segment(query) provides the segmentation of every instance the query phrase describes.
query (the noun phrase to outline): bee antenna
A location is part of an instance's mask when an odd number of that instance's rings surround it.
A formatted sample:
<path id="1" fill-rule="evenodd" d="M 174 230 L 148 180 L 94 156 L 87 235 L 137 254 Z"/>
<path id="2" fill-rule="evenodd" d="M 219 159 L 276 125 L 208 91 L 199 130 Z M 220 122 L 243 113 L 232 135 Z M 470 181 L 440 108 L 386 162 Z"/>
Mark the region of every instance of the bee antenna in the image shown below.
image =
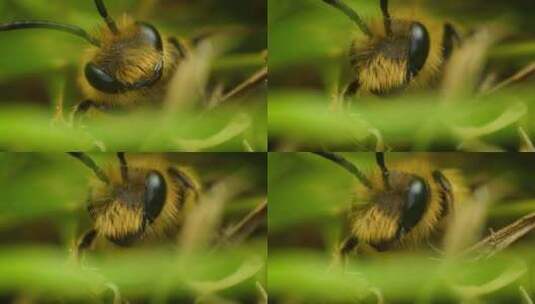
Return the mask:
<path id="1" fill-rule="evenodd" d="M 38 28 L 56 30 L 66 32 L 80 37 L 86 40 L 90 43 L 100 48 L 100 41 L 89 35 L 86 31 L 79 27 L 72 25 L 62 24 L 48 21 L 32 20 L 23 20 L 4 24 L 0 24 L 0 31 L 8 31 L 17 30 Z"/>
<path id="2" fill-rule="evenodd" d="M 128 168 L 124 152 L 118 152 L 117 155 L 118 159 L 119 158 L 121 173 L 122 178 L 124 182 L 127 182 L 128 180 Z"/>
<path id="3" fill-rule="evenodd" d="M 357 12 L 340 0 L 324 0 L 322 1 L 338 9 L 356 23 L 356 24 L 363 33 L 369 37 L 372 37 L 372 34 L 369 28 L 363 21 L 357 13 Z"/>
<path id="4" fill-rule="evenodd" d="M 78 152 L 68 152 L 68 154 L 75 158 L 79 159 L 82 163 L 94 171 L 95 175 L 103 182 L 107 184 L 111 183 L 110 182 L 108 178 L 101 168 L 97 166 L 95 162 L 88 156 L 84 153 Z"/>
<path id="5" fill-rule="evenodd" d="M 388 0 L 381 0 L 380 4 L 384 20 L 384 24 L 385 30 L 388 36 L 391 36 L 392 34 L 392 26 L 391 17 L 388 10 Z"/>
<path id="6" fill-rule="evenodd" d="M 387 168 L 386 167 L 384 157 L 384 152 L 377 152 L 376 155 L 376 159 L 377 163 L 381 170 L 384 184 L 387 189 L 391 189 L 391 186 L 389 180 L 389 174 L 390 174 Z"/>
<path id="7" fill-rule="evenodd" d="M 105 6 L 103 0 L 95 0 L 95 2 L 98 11 L 101 16 L 105 21 L 108 27 L 112 32 L 115 35 L 119 33 L 119 31 L 115 22 L 109 15 Z"/>
<path id="8" fill-rule="evenodd" d="M 330 152 L 312 152 L 312 153 L 327 159 L 334 162 L 348 171 L 353 175 L 365 186 L 370 189 L 373 189 L 372 184 L 370 180 L 352 163 L 340 155 Z"/>

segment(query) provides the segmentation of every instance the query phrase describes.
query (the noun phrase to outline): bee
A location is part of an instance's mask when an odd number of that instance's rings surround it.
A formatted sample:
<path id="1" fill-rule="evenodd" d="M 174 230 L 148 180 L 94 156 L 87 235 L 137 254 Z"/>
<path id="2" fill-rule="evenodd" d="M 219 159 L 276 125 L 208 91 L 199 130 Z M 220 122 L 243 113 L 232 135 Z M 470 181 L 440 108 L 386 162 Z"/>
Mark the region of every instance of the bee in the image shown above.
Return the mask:
<path id="1" fill-rule="evenodd" d="M 340 155 L 328 152 L 316 152 L 316 154 L 337 163 L 358 179 L 360 183 L 355 188 L 355 199 L 352 204 L 348 219 L 350 236 L 341 244 L 339 253 L 343 256 L 354 251 L 370 252 L 393 250 L 403 248 L 415 248 L 442 230 L 453 214 L 458 204 L 464 200 L 468 192 L 460 173 L 455 170 L 444 170 L 434 169 L 431 164 L 423 160 L 417 160 L 398 164 L 393 170 L 386 167 L 383 152 L 376 153 L 376 160 L 379 170 L 375 170 L 368 176 L 364 175 L 355 165 Z"/>
<path id="2" fill-rule="evenodd" d="M 97 10 L 105 22 L 93 36 L 81 28 L 76 26 L 47 21 L 30 20 L 26 21 L 17 21 L 0 25 L 0 31 L 7 31 L 27 29 L 48 29 L 66 32 L 80 37 L 86 40 L 91 46 L 85 53 L 82 59 L 82 67 L 78 74 L 78 82 L 85 99 L 75 107 L 75 116 L 85 113 L 91 108 L 106 110 L 131 107 L 135 104 L 150 104 L 162 99 L 165 94 L 167 85 L 179 65 L 190 54 L 190 47 L 185 40 L 174 37 L 164 38 L 154 26 L 148 23 L 137 21 L 125 14 L 117 24 L 109 14 L 102 0 L 95 0 Z"/>
<path id="3" fill-rule="evenodd" d="M 72 152 L 68 154 L 79 160 L 94 172 L 94 176 L 90 182 L 90 189 L 87 201 L 87 210 L 92 220 L 93 228 L 83 235 L 77 247 L 79 253 L 92 247 L 96 240 L 101 239 L 121 247 L 128 247 L 139 244 L 173 239 L 187 215 L 197 204 L 201 188 L 197 177 L 188 169 L 176 166 L 159 157 L 144 156 L 127 160 L 124 153 L 117 153 L 119 165 L 112 165 L 104 169 L 100 168 L 90 157 L 83 153 Z"/>
<path id="4" fill-rule="evenodd" d="M 410 87 L 425 87 L 431 85 L 439 78 L 440 72 L 456 47 L 461 43 L 461 39 L 455 27 L 450 22 L 440 23 L 433 20 L 423 20 L 424 16 L 414 16 L 414 13 L 406 16 L 392 17 L 389 12 L 388 0 L 381 0 L 380 5 L 383 16 L 382 20 L 374 19 L 367 25 L 356 12 L 341 0 L 322 0 L 326 3 L 339 10 L 353 21 L 364 35 L 354 39 L 349 50 L 349 57 L 351 68 L 352 80 L 346 89 L 344 95 L 349 96 L 356 94 L 359 90 L 365 93 L 370 93 L 380 96 L 385 96 L 399 92 Z"/>

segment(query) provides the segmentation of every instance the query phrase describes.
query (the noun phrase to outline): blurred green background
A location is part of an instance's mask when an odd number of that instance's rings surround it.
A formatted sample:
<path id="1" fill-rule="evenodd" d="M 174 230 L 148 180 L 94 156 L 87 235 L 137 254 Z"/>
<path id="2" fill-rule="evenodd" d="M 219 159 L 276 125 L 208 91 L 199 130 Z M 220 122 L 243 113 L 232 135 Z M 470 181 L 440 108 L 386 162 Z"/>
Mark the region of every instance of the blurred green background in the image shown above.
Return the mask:
<path id="1" fill-rule="evenodd" d="M 287 151 L 311 150 L 326 147 L 334 151 L 373 151 L 383 143 L 388 148 L 399 151 L 443 151 L 461 150 L 474 151 L 501 150 L 518 151 L 525 140 L 520 138 L 519 127 L 533 140 L 535 110 L 534 77 L 526 77 L 491 94 L 481 94 L 472 85 L 469 73 L 461 73 L 467 78 L 458 80 L 459 91 L 439 88 L 408 93 L 393 97 L 357 96 L 351 99 L 348 111 L 335 111 L 335 97 L 352 78 L 348 73 L 348 51 L 353 38 L 359 34 L 353 23 L 345 16 L 320 0 L 268 0 L 270 89 L 269 94 L 269 118 L 270 150 Z M 494 0 L 447 1 L 415 0 L 408 1 L 390 0 L 390 12 L 394 18 L 398 9 L 419 9 L 435 20 L 455 23 L 463 34 L 480 30 L 484 27 L 497 30 L 490 35 L 497 38 L 503 32 L 503 37 L 482 52 L 482 60 L 474 77 L 478 88 L 483 84 L 494 86 L 530 65 L 533 73 L 535 60 L 535 22 L 531 16 L 535 3 L 529 0 L 506 1 Z M 366 20 L 381 17 L 378 0 L 344 0 Z"/>
<path id="2" fill-rule="evenodd" d="M 334 252 L 340 241 L 348 235 L 346 229 L 346 214 L 354 195 L 356 179 L 346 171 L 335 164 L 311 153 L 301 152 L 297 153 L 270 153 L 268 161 L 269 213 L 269 256 L 268 277 L 270 302 L 275 303 L 526 303 L 519 289 L 521 286 L 531 298 L 535 298 L 535 233 L 531 232 L 493 258 L 476 262 L 452 258 L 442 252 L 445 248 L 440 247 L 434 251 L 407 250 L 365 257 L 351 256 L 343 272 L 333 266 Z M 468 224 L 462 231 L 467 235 L 475 233 L 476 241 L 526 215 L 535 212 L 535 196 L 533 171 L 535 167 L 535 154 L 525 153 L 387 153 L 386 164 L 391 170 L 397 164 L 412 160 L 427 160 L 439 169 L 458 169 L 462 173 L 471 192 L 481 196 L 474 202 L 480 207 L 490 203 L 484 210 L 481 224 L 470 228 Z M 340 153 L 355 164 L 366 174 L 377 169 L 374 153 Z M 471 223 L 477 223 L 480 216 L 472 209 L 473 214 L 456 214 L 466 218 Z M 382 296 L 384 302 L 378 301 L 377 294 Z M 499 283 L 492 281 L 500 276 Z"/>
<path id="3" fill-rule="evenodd" d="M 0 149 L 22 151 L 108 150 L 147 151 L 266 151 L 266 85 L 260 85 L 241 96 L 236 97 L 209 111 L 202 109 L 188 109 L 180 110 L 164 108 L 159 111 L 139 111 L 131 115 L 114 115 L 85 120 L 82 128 L 73 128 L 58 117 L 57 106 L 62 103 L 66 122 L 73 106 L 82 100 L 76 81 L 81 56 L 88 44 L 80 38 L 56 31 L 38 30 L 25 30 L 0 33 L 1 56 L 0 63 Z M 221 85 L 226 93 L 265 65 L 264 51 L 267 47 L 266 11 L 267 7 L 266 1 L 234 1 L 227 3 L 215 0 L 190 1 L 172 0 L 117 0 L 105 2 L 111 15 L 117 19 L 126 13 L 156 26 L 162 34 L 190 38 L 206 33 L 215 33 L 219 37 L 213 41 L 218 54 L 207 67 L 208 81 L 203 89 L 208 97 Z M 103 22 L 98 14 L 93 1 L 37 0 L 24 0 L 20 1 L 0 0 L 0 23 L 16 20 L 37 19 L 77 25 L 92 32 Z"/>
<path id="4" fill-rule="evenodd" d="M 110 284 L 118 288 L 124 300 L 136 303 L 263 303 L 261 292 L 266 283 L 264 265 L 267 253 L 267 219 L 262 219 L 249 238 L 215 249 L 207 248 L 185 252 L 176 246 L 169 248 L 152 247 L 144 249 L 134 248 L 118 252 L 95 251 L 86 254 L 82 264 L 75 263 L 72 254 L 74 244 L 91 226 L 86 207 L 88 180 L 92 172 L 75 159 L 63 153 L 0 153 L 0 185 L 3 193 L 0 206 L 0 303 L 109 303 Z M 246 181 L 244 189 L 224 203 L 224 209 L 216 229 L 208 239 L 213 243 L 218 241 L 220 233 L 239 222 L 266 199 L 266 155 L 262 153 L 239 154 L 235 153 L 168 153 L 163 156 L 176 164 L 192 167 L 197 173 L 206 193 L 213 187 L 231 176 L 240 181 Z M 114 154 L 89 154 L 101 166 L 118 163 Z M 134 155 L 126 153 L 127 159 Z"/>

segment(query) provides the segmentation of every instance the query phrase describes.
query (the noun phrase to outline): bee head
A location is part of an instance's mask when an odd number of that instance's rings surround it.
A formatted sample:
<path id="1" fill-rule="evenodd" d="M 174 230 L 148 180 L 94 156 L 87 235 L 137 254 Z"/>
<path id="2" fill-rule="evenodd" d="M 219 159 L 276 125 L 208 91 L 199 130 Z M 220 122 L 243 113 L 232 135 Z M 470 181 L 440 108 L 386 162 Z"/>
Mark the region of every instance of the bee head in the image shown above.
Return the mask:
<path id="1" fill-rule="evenodd" d="M 373 245 L 379 249 L 389 246 L 393 242 L 399 241 L 412 231 L 414 227 L 422 221 L 428 207 L 431 196 L 430 187 L 424 178 L 413 174 L 397 171 L 391 171 L 388 178 L 389 187 L 379 188 L 371 192 L 368 199 L 370 209 L 365 211 L 372 215 L 372 212 L 377 220 L 371 227 L 361 227 L 375 232 L 380 227 L 385 227 L 384 231 L 379 232 L 377 231 L 375 236 L 369 240 Z"/>
<path id="2" fill-rule="evenodd" d="M 415 76 L 420 72 L 427 60 L 430 48 L 430 38 L 427 28 L 419 22 L 391 18 L 388 9 L 388 0 L 380 0 L 381 8 L 383 15 L 383 20 L 373 22 L 369 25 L 363 22 L 356 12 L 340 0 L 322 0 L 341 11 L 354 21 L 365 37 L 354 40 L 350 49 L 350 61 L 356 75 L 360 88 L 378 95 L 388 95 L 404 89 Z"/>
<path id="3" fill-rule="evenodd" d="M 459 187 L 454 191 L 453 185 L 441 171 L 429 168 L 427 163 L 417 159 L 399 165 L 396 170 L 390 170 L 386 167 L 383 152 L 376 152 L 376 159 L 379 169 L 369 176 L 365 175 L 352 163 L 338 154 L 327 152 L 313 152 L 336 163 L 356 177 L 359 182 L 356 188 L 356 195 L 349 214 L 349 219 L 352 238 L 352 244 L 363 243 L 369 244 L 381 251 L 398 247 L 415 245 L 428 238 L 438 227 L 443 218 L 447 216 L 452 209 L 455 195 L 462 194 Z M 450 173 L 451 177 L 455 178 L 455 174 Z"/>
<path id="4" fill-rule="evenodd" d="M 399 91 L 406 87 L 409 83 L 420 71 L 423 67 L 429 54 L 430 40 L 426 27 L 422 23 L 403 20 L 393 19 L 390 24 L 391 28 L 390 34 L 381 27 L 374 26 L 374 36 L 355 40 L 350 48 L 350 61 L 362 89 L 378 95 L 388 95 Z"/>
<path id="5" fill-rule="evenodd" d="M 163 211 L 170 191 L 166 178 L 160 171 L 143 167 L 128 166 L 123 153 L 118 153 L 121 166 L 110 166 L 105 172 L 92 163 L 97 178 L 93 181 L 88 200 L 88 211 L 94 223 L 95 229 L 109 240 L 120 246 L 127 246 L 142 238 L 148 233 L 153 223 L 158 220 Z M 78 153 L 76 157 L 89 159 L 86 155 Z"/>
<path id="6" fill-rule="evenodd" d="M 372 188 L 360 189 L 357 194 L 358 200 L 366 203 L 354 205 L 353 215 L 355 220 L 353 228 L 354 232 L 361 240 L 371 244 L 378 250 L 385 250 L 401 243 L 409 243 L 422 235 L 429 235 L 442 216 L 441 211 L 442 205 L 431 208 L 432 201 L 439 202 L 440 198 L 433 198 L 437 193 L 441 193 L 440 184 L 435 182 L 439 176 L 442 183 L 446 183 L 445 177 L 438 171 L 431 172 L 425 168 L 419 173 L 411 172 L 404 170 L 388 170 L 385 165 L 383 153 L 377 153 L 377 160 L 380 170 L 372 179 Z M 413 167 L 411 163 L 406 167 Z"/>
<path id="7" fill-rule="evenodd" d="M 17 21 L 0 25 L 0 32 L 35 28 L 57 30 L 81 37 L 94 46 L 88 55 L 88 59 L 83 68 L 83 79 L 94 89 L 105 94 L 114 94 L 149 88 L 155 84 L 162 77 L 164 65 L 163 42 L 160 34 L 154 26 L 141 22 L 136 22 L 125 16 L 119 25 L 109 16 L 105 6 L 103 0 L 94 0 L 99 13 L 107 24 L 101 28 L 99 37 L 93 36 L 83 29 L 77 26 L 47 21 L 37 21 L 29 20 Z"/>
<path id="8" fill-rule="evenodd" d="M 100 30 L 100 46 L 92 51 L 84 68 L 84 74 L 86 79 L 93 88 L 103 93 L 114 94 L 151 87 L 162 77 L 163 69 L 163 44 L 161 36 L 155 27 L 147 23 L 134 21 L 125 15 L 118 25 L 108 14 L 102 1 L 96 1 L 99 13 L 107 23 Z"/>

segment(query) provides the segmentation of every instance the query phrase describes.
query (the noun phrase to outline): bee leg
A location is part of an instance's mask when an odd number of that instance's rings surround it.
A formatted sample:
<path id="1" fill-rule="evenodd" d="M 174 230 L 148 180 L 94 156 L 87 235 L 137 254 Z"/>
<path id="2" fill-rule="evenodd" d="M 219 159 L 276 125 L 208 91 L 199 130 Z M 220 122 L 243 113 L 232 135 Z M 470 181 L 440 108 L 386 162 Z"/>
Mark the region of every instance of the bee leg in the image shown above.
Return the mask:
<path id="1" fill-rule="evenodd" d="M 357 238 L 353 236 L 349 236 L 343 241 L 335 251 L 333 257 L 332 264 L 331 262 L 331 267 L 337 267 L 335 268 L 341 267 L 339 266 L 345 267 L 347 260 L 347 256 L 355 249 L 358 244 L 358 240 Z"/>
<path id="2" fill-rule="evenodd" d="M 90 110 L 88 109 L 94 108 L 104 112 L 117 114 L 126 113 L 126 109 L 125 109 L 118 107 L 112 107 L 111 105 L 101 104 L 95 103 L 94 101 L 90 100 L 85 100 L 76 105 L 71 115 L 71 121 L 74 122 L 82 115 L 86 113 Z"/>
<path id="3" fill-rule="evenodd" d="M 73 118 L 75 119 L 79 117 L 80 115 L 84 114 L 92 107 L 98 108 L 98 104 L 97 106 L 92 100 L 85 100 L 76 105 L 73 114 Z"/>
<path id="4" fill-rule="evenodd" d="M 357 238 L 354 236 L 349 236 L 343 241 L 339 249 L 339 254 L 343 259 L 355 249 L 359 243 Z"/>
<path id="5" fill-rule="evenodd" d="M 94 242 L 96 238 L 97 234 L 97 232 L 95 229 L 91 229 L 85 233 L 77 244 L 76 253 L 77 258 L 80 258 L 82 252 L 90 248 Z"/>
<path id="6" fill-rule="evenodd" d="M 358 79 L 356 79 L 347 86 L 345 90 L 343 95 L 345 100 L 345 97 L 351 97 L 355 95 L 358 91 L 360 87 L 360 83 Z"/>
<path id="7" fill-rule="evenodd" d="M 185 58 L 188 56 L 188 52 L 186 47 L 179 39 L 175 37 L 172 37 L 167 40 L 177 49 L 181 58 Z"/>
<path id="8" fill-rule="evenodd" d="M 356 79 L 344 87 L 340 95 L 337 96 L 339 105 L 343 107 L 346 106 L 346 102 L 347 100 L 355 95 L 360 87 L 360 83 L 358 79 Z"/>
<path id="9" fill-rule="evenodd" d="M 443 50 L 442 54 L 444 61 L 446 61 L 450 58 L 453 51 L 454 47 L 460 45 L 461 41 L 460 35 L 459 35 L 457 31 L 452 24 L 448 23 L 444 23 L 444 29 L 442 41 L 442 50 Z"/>

